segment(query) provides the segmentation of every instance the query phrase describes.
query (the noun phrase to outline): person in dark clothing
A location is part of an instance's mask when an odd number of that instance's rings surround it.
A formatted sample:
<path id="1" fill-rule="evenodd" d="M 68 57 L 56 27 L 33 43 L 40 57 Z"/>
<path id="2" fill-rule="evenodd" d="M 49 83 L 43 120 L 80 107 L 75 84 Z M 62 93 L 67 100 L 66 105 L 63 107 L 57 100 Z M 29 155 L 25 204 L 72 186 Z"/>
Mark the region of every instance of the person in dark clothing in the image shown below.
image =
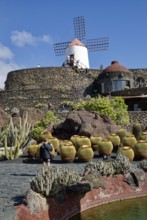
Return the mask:
<path id="1" fill-rule="evenodd" d="M 47 140 L 48 139 L 45 139 L 43 144 L 41 145 L 40 150 L 40 158 L 42 159 L 43 163 L 44 164 L 46 164 L 50 165 L 51 155 L 51 153 L 50 153 L 53 149 L 53 148 L 52 144 L 49 144 Z"/>

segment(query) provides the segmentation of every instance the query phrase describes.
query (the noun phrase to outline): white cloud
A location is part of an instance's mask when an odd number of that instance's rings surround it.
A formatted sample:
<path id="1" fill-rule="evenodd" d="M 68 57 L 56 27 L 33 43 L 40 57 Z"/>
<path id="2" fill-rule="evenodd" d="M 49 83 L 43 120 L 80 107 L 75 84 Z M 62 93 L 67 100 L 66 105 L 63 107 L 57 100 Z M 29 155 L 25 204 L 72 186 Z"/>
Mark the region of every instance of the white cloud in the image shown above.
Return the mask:
<path id="1" fill-rule="evenodd" d="M 0 88 L 4 88 L 4 83 L 6 80 L 8 72 L 12 71 L 13 70 L 20 69 L 20 67 L 16 64 L 12 62 L 7 63 L 6 61 L 0 60 Z"/>
<path id="2" fill-rule="evenodd" d="M 11 34 L 10 38 L 13 44 L 14 44 L 19 47 L 24 47 L 26 45 L 33 45 L 33 46 L 40 42 L 51 43 L 51 40 L 49 36 L 48 35 L 44 35 L 40 37 L 41 36 L 37 37 L 32 35 L 32 33 L 24 31 L 12 31 Z"/>
<path id="3" fill-rule="evenodd" d="M 12 51 L 8 48 L 9 47 L 3 46 L 0 42 L 0 59 L 9 59 L 7 60 L 12 59 L 13 55 Z"/>
<path id="4" fill-rule="evenodd" d="M 9 48 L 5 46 L 0 43 L 0 88 L 4 88 L 4 83 L 6 80 L 6 79 L 8 72 L 12 71 L 13 70 L 20 69 L 21 67 L 14 63 L 12 57 L 13 59 L 14 54 L 13 53 Z"/>

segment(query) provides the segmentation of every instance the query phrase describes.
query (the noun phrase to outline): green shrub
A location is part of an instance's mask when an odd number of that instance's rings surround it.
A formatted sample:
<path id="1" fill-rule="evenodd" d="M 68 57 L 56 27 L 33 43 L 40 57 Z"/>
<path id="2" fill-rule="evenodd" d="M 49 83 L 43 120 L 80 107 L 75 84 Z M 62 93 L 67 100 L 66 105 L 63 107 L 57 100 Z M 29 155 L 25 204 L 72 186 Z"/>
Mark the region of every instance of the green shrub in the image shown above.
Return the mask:
<path id="1" fill-rule="evenodd" d="M 88 111 L 96 111 L 101 113 L 107 116 L 116 123 L 122 125 L 128 124 L 129 122 L 129 118 L 127 110 L 127 106 L 122 98 L 120 97 L 111 98 L 107 97 L 98 97 L 94 98 L 91 98 L 90 100 L 74 102 L 70 102 L 66 103 L 66 106 L 70 107 L 72 109 L 77 110 L 84 109 Z"/>
<path id="2" fill-rule="evenodd" d="M 36 123 L 34 126 L 34 127 L 31 133 L 32 134 L 32 138 L 38 141 L 41 139 L 41 134 L 47 127 L 51 122 L 55 122 L 56 121 L 56 117 L 52 111 L 47 111 L 47 112 L 43 118 L 43 119 L 37 122 Z"/>

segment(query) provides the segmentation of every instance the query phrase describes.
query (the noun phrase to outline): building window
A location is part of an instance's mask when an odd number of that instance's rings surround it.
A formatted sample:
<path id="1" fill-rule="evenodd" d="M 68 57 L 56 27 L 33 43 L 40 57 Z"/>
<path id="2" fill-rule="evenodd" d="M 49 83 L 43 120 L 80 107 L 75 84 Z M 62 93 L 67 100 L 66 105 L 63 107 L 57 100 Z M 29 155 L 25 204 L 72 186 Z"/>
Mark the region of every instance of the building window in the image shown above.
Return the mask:
<path id="1" fill-rule="evenodd" d="M 113 80 L 113 91 L 117 91 L 124 90 L 126 86 L 129 87 L 130 87 L 130 81 L 124 80 Z"/>

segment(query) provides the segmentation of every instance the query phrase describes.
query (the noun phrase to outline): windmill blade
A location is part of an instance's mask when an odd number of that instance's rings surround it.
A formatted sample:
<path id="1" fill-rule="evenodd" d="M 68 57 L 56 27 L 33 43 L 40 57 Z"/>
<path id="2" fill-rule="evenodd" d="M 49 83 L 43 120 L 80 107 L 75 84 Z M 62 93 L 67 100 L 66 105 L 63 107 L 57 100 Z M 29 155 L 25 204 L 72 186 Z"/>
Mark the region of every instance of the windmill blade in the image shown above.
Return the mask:
<path id="1" fill-rule="evenodd" d="M 85 25 L 85 20 L 83 16 L 78 16 L 80 17 L 76 17 L 73 19 L 74 27 L 75 38 L 79 38 L 77 39 L 81 40 L 86 38 Z"/>
<path id="2" fill-rule="evenodd" d="M 108 37 L 104 37 L 104 38 L 91 39 L 87 40 L 87 47 L 90 52 L 103 50 L 107 50 L 109 45 L 109 39 Z"/>
<path id="3" fill-rule="evenodd" d="M 71 42 L 63 42 L 61 43 L 57 43 L 53 45 L 54 47 L 55 54 L 56 56 L 65 55 L 65 51 L 67 47 L 70 43 Z"/>

